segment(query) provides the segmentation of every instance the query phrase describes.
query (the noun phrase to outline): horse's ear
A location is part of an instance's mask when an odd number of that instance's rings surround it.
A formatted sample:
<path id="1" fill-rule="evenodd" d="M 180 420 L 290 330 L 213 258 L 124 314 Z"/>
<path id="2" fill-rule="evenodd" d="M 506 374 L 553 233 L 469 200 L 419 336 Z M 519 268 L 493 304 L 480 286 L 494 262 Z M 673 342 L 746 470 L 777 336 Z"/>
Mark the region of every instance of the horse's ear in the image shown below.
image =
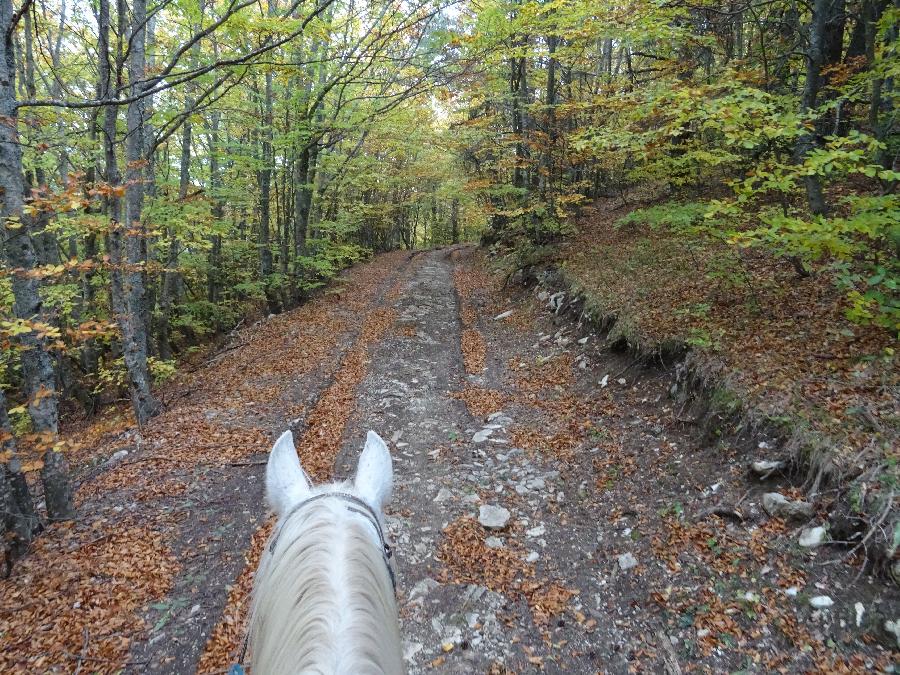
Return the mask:
<path id="1" fill-rule="evenodd" d="M 373 431 L 368 431 L 366 442 L 358 463 L 354 485 L 360 496 L 376 509 L 384 507 L 390 500 L 392 489 L 392 460 L 388 449 L 385 443 L 379 435 Z"/>
<path id="2" fill-rule="evenodd" d="M 271 450 L 266 469 L 266 495 L 268 503 L 279 517 L 308 495 L 311 489 L 310 482 L 301 466 L 293 441 L 292 433 L 288 430 L 281 435 Z"/>

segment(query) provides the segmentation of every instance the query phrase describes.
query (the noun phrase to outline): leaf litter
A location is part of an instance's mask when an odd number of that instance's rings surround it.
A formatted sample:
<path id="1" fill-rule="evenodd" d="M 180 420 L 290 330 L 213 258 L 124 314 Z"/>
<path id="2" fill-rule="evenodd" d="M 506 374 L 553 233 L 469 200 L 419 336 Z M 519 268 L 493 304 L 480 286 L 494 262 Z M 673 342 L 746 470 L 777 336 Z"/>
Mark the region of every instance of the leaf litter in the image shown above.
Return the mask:
<path id="1" fill-rule="evenodd" d="M 127 663 L 134 642 L 146 639 L 150 628 L 144 617 L 148 606 L 166 599 L 181 568 L 172 548 L 179 541 L 180 523 L 189 513 L 174 507 L 174 500 L 182 500 L 196 470 L 222 470 L 268 450 L 273 426 L 284 425 L 285 413 L 303 409 L 289 398 L 300 376 L 328 364 L 344 335 L 357 323 L 369 340 L 389 327 L 393 316 L 383 312 L 363 321 L 383 282 L 392 276 L 407 258 L 406 253 L 392 253 L 351 270 L 345 277 L 347 297 L 337 306 L 326 293 L 296 309 L 250 326 L 231 335 L 234 343 L 192 371 L 183 371 L 161 392 L 168 409 L 138 431 L 125 407 L 114 408 L 90 422 L 80 421 L 63 431 L 80 486 L 75 494 L 81 517 L 72 523 L 54 524 L 38 537 L 28 555 L 14 567 L 11 577 L 0 582 L 0 671 L 9 672 L 85 671 L 117 674 Z M 127 449 L 125 458 L 108 467 L 104 462 L 116 450 Z M 364 366 L 359 353 L 348 356 L 356 369 Z M 360 374 L 342 380 L 344 388 L 353 386 Z M 327 423 L 315 426 L 328 437 Z"/>
<path id="2" fill-rule="evenodd" d="M 355 409 L 356 389 L 365 376 L 369 350 L 395 323 L 398 314 L 391 308 L 379 307 L 365 315 L 358 337 L 341 362 L 332 383 L 322 395 L 308 416 L 306 429 L 296 446 L 303 467 L 315 482 L 330 481 L 347 422 Z M 247 617 L 254 576 L 274 523 L 270 520 L 253 534 L 250 547 L 245 556 L 245 565 L 229 594 L 223 616 L 214 629 L 201 657 L 198 673 L 220 673 L 236 662 L 247 624 Z M 396 299 L 406 281 L 405 275 L 416 268 L 412 264 L 385 294 L 385 299 Z"/>

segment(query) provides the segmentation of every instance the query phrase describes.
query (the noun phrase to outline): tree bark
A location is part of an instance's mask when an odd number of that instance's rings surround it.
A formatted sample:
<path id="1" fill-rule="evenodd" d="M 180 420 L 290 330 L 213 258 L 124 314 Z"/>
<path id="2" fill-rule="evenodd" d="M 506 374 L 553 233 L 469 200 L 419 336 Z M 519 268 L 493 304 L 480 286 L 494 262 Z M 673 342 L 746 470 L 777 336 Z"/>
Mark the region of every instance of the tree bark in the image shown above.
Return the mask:
<path id="1" fill-rule="evenodd" d="M 844 0 L 815 0 L 812 9 L 812 16 L 808 29 L 808 46 L 806 54 L 806 78 L 801 98 L 801 112 L 806 114 L 815 112 L 818 96 L 822 85 L 821 76 L 822 68 L 832 58 L 836 58 L 836 62 L 840 60 L 843 31 Z M 819 175 L 809 175 L 804 177 L 804 182 L 810 211 L 815 215 L 826 215 L 829 210 Z M 812 129 L 805 132 L 798 139 L 795 154 L 796 162 L 801 163 L 816 146 L 816 130 Z M 836 36 L 834 25 L 840 24 L 840 34 Z"/>
<path id="2" fill-rule="evenodd" d="M 459 198 L 453 198 L 451 202 L 450 218 L 451 232 L 451 239 L 453 244 L 459 243 Z"/>
<path id="3" fill-rule="evenodd" d="M 216 224 L 220 224 L 224 217 L 224 209 L 220 194 L 222 186 L 222 179 L 219 158 L 219 133 L 220 115 L 219 111 L 212 111 L 210 121 L 210 179 L 211 197 L 213 201 L 212 216 Z M 207 298 L 210 303 L 218 303 L 221 284 L 220 277 L 222 238 L 218 233 L 211 236 L 207 262 L 208 266 L 207 275 Z"/>
<path id="4" fill-rule="evenodd" d="M 147 358 L 148 345 L 145 315 L 147 309 L 144 303 L 143 262 L 142 241 L 146 234 L 142 219 L 144 188 L 144 105 L 140 98 L 128 104 L 127 113 L 125 214 L 123 291 L 124 307 L 118 318 L 123 340 L 123 354 L 127 370 L 133 408 L 140 426 L 160 411 L 160 405 L 152 394 Z M 142 92 L 145 73 L 146 21 L 146 0 L 132 0 L 132 24 L 128 70 L 131 96 L 139 96 Z"/>
<path id="5" fill-rule="evenodd" d="M 57 264 L 59 260 L 59 254 L 58 243 L 53 233 L 47 229 L 50 215 L 48 211 L 41 209 L 31 218 L 31 228 L 35 251 L 36 260 L 39 265 Z M 29 99 L 36 98 L 35 68 L 33 44 L 33 29 L 31 11 L 26 11 L 23 18 L 24 22 L 23 30 L 24 36 L 24 88 Z M 47 193 L 47 178 L 45 170 L 38 164 L 35 168 L 25 173 L 26 185 L 27 192 L 35 192 L 42 195 Z M 27 124 L 27 128 L 34 128 L 34 124 Z"/>
<path id="6" fill-rule="evenodd" d="M 0 530 L 0 537 L 4 537 L 4 532 L 8 532 L 11 540 L 7 554 L 7 566 L 23 554 L 33 537 L 41 526 L 34 508 L 32 497 L 24 474 L 21 470 L 21 463 L 16 453 L 16 445 L 7 414 L 6 400 L 2 389 L 0 389 L 0 452 L 9 455 L 9 460 L 0 464 Z"/>
<path id="7" fill-rule="evenodd" d="M 277 313 L 279 309 L 276 293 L 272 287 L 273 258 L 270 246 L 271 216 L 271 180 L 274 161 L 273 152 L 273 80 L 271 71 L 265 73 L 265 86 L 262 103 L 263 111 L 263 124 L 261 144 L 261 159 L 262 165 L 258 173 L 258 180 L 260 193 L 259 204 L 260 214 L 257 243 L 259 251 L 260 274 L 268 307 L 270 313 Z"/>
<path id="8" fill-rule="evenodd" d="M 11 0 L 0 0 L 0 121 L 0 189 L 2 196 L 0 211 L 5 234 L 4 251 L 9 268 L 17 271 L 10 276 L 14 298 L 14 315 L 25 322 L 46 321 L 39 291 L 39 281 L 27 275 L 35 267 L 36 257 L 29 220 L 24 212 L 25 185 L 21 152 L 18 140 L 18 113 L 16 105 L 15 84 L 16 67 L 13 40 L 13 10 Z M 32 330 L 19 335 L 22 352 L 21 359 L 29 410 L 34 432 L 40 435 L 43 443 L 48 447 L 44 454 L 44 461 L 60 469 L 44 477 L 46 488 L 69 496 L 68 475 L 63 458 L 53 447 L 58 433 L 58 402 L 54 364 L 47 339 Z M 47 504 L 49 517 L 54 520 L 68 518 L 72 516 L 71 499 Z"/>

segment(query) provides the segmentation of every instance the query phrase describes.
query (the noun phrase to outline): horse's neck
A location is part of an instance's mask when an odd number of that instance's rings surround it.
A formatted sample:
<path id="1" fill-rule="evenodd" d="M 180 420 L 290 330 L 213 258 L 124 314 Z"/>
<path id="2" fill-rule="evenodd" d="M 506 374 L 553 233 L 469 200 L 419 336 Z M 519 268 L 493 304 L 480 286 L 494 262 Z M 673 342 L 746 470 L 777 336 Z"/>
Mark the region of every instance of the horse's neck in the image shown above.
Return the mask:
<path id="1" fill-rule="evenodd" d="M 255 672 L 267 674 L 309 672 L 336 673 L 402 672 L 396 609 L 393 588 L 379 547 L 373 539 L 370 524 L 341 506 L 324 503 L 310 507 L 310 513 L 287 519 L 278 535 L 275 550 L 267 553 L 256 580 L 251 635 L 251 655 Z"/>

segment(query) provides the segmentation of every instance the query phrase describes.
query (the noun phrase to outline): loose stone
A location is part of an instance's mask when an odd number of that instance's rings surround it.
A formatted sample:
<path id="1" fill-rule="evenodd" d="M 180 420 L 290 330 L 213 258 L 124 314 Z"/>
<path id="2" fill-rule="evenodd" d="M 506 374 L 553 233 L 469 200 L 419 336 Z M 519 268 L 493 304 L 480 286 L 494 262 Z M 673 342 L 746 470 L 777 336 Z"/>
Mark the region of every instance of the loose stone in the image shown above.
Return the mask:
<path id="1" fill-rule="evenodd" d="M 480 505 L 478 519 L 480 524 L 487 529 L 501 529 L 506 526 L 510 518 L 510 512 L 505 508 L 490 504 Z"/>

